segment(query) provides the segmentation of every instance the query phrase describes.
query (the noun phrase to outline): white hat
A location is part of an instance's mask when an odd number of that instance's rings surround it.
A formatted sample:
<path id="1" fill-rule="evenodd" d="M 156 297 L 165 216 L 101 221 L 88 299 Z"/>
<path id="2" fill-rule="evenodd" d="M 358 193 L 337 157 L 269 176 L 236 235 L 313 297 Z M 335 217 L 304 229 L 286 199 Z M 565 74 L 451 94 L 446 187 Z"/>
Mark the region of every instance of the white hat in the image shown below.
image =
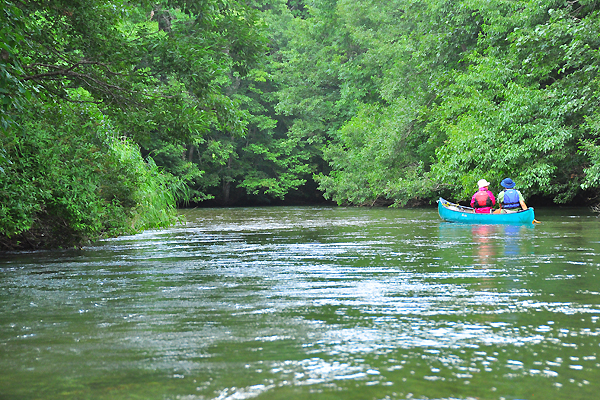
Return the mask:
<path id="1" fill-rule="evenodd" d="M 490 185 L 490 184 L 486 179 L 482 179 L 478 181 L 478 187 L 480 188 L 485 187 Z"/>

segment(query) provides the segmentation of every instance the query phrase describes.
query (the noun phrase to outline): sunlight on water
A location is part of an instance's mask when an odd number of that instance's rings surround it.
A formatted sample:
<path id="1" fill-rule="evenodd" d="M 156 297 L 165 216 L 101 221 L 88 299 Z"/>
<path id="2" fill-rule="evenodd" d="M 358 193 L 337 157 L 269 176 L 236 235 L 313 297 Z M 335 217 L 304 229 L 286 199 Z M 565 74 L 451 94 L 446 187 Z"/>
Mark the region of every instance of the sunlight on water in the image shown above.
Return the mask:
<path id="1" fill-rule="evenodd" d="M 516 399 L 594 399 L 598 390 L 600 328 L 600 232 L 598 218 L 584 210 L 537 211 L 541 226 L 463 225 L 441 222 L 434 209 L 407 210 L 297 207 L 187 210 L 187 224 L 103 241 L 80 250 L 48 251 L 5 254 L 0 259 L 1 288 L 0 347 L 0 398 L 187 399 Z"/>

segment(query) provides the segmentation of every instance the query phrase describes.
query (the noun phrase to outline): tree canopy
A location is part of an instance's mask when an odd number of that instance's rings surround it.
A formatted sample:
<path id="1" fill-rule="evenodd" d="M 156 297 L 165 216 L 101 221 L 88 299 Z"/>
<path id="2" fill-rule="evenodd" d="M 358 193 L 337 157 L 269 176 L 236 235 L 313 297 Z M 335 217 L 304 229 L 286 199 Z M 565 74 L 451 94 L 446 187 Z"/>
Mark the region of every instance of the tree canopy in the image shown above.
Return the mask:
<path id="1" fill-rule="evenodd" d="M 200 142 L 213 129 L 223 129 L 240 136 L 244 128 L 243 114 L 222 89 L 233 74 L 245 74 L 263 54 L 265 46 L 256 12 L 244 4 L 233 1 L 215 2 L 166 1 L 162 2 L 86 0 L 78 2 L 57 0 L 12 2 L 1 0 L 0 101 L 3 105 L 0 168 L 0 240 L 5 247 L 66 245 L 96 238 L 173 223 L 176 202 L 206 195 L 189 184 L 204 173 L 195 164 L 183 162 L 181 149 L 185 144 Z M 153 161 L 165 153 L 170 158 L 177 150 L 179 162 L 173 168 Z"/>
<path id="2" fill-rule="evenodd" d="M 599 95 L 599 9 L 595 1 L 533 0 L 388 0 L 246 0 L 144 0 L 18 1 L 0 0 L 0 129 L 0 240 L 6 247 L 50 243 L 49 236 L 67 226 L 64 241 L 69 243 L 172 223 L 176 204 L 215 205 L 270 204 L 293 200 L 311 202 L 326 198 L 343 205 L 403 205 L 432 203 L 440 196 L 467 201 L 481 178 L 489 180 L 496 191 L 502 178 L 512 177 L 526 197 L 561 202 L 597 203 L 600 192 Z"/>
<path id="3" fill-rule="evenodd" d="M 406 204 L 412 201 L 433 201 L 440 193 L 464 201 L 476 188 L 476 181 L 483 177 L 496 184 L 509 175 L 527 195 L 551 198 L 558 204 L 573 201 L 577 196 L 592 201 L 597 198 L 598 78 L 598 12 L 595 1 L 430 1 L 367 2 L 337 2 L 335 7 L 318 5 L 335 12 L 337 30 L 331 37 L 345 36 L 347 42 L 335 41 L 342 48 L 335 54 L 325 55 L 328 72 L 348 69 L 356 73 L 363 70 L 369 82 L 365 83 L 338 72 L 335 88 L 342 102 L 349 87 L 355 93 L 368 89 L 369 96 L 355 99 L 355 113 L 344 121 L 323 151 L 333 171 L 317 175 L 321 190 L 339 203 L 360 204 L 388 203 Z M 321 13 L 314 12 L 308 22 L 320 26 Z"/>

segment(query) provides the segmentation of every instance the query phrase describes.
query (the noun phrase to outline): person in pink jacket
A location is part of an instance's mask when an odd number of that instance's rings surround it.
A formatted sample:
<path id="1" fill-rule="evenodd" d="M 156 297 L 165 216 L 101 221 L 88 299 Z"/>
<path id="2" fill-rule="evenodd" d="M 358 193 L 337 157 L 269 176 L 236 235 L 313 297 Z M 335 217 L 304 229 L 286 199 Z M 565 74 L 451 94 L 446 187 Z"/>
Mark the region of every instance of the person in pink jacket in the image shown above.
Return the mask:
<path id="1" fill-rule="evenodd" d="M 490 184 L 486 179 L 482 179 L 478 181 L 478 185 L 479 189 L 473 196 L 470 205 L 474 208 L 476 213 L 491 213 L 492 207 L 496 204 L 496 200 L 492 192 L 488 188 Z"/>

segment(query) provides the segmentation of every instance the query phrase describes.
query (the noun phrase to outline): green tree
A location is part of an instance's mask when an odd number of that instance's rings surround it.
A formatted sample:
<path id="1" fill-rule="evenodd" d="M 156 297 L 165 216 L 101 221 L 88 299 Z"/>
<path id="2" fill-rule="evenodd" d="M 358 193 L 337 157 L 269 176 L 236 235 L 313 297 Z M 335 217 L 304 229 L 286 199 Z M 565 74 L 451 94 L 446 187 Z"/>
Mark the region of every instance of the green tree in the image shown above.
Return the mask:
<path id="1" fill-rule="evenodd" d="M 2 122 L 3 127 L 0 187 L 2 222 L 0 241 L 6 246 L 37 246 L 79 243 L 99 237 L 173 223 L 175 198 L 201 197 L 181 184 L 202 179 L 202 171 L 181 157 L 188 147 L 204 141 L 203 135 L 213 129 L 242 130 L 244 123 L 223 90 L 232 73 L 244 74 L 263 52 L 264 43 L 257 31 L 258 23 L 253 10 L 238 2 L 204 2 L 166 1 L 161 3 L 94 0 L 83 2 L 61 1 L 12 3 L 2 0 L 1 84 L 0 93 L 4 110 Z M 144 156 L 152 155 L 165 162 L 178 152 L 180 161 L 169 166 L 178 176 L 160 172 L 152 158 L 142 158 L 138 144 L 142 146 Z"/>
<path id="2" fill-rule="evenodd" d="M 600 39 L 594 27 L 598 22 L 598 14 L 593 3 L 575 3 L 555 1 L 521 2 L 509 5 L 501 2 L 479 3 L 479 13 L 485 22 L 478 48 L 469 55 L 470 68 L 457 75 L 455 83 L 444 92 L 442 102 L 432 115 L 430 128 L 445 133 L 446 141 L 438 150 L 435 164 L 432 169 L 432 178 L 446 185 L 456 197 L 466 199 L 478 178 L 485 177 L 494 183 L 509 175 L 516 180 L 525 193 L 552 196 L 555 202 L 562 203 L 570 201 L 585 188 L 593 188 L 593 169 L 583 170 L 593 158 L 593 138 L 597 137 L 597 131 L 593 128 L 598 102 L 598 58 L 596 49 Z M 586 143 L 588 154 L 577 151 L 581 143 Z"/>
<path id="3" fill-rule="evenodd" d="M 326 196 L 341 204 L 406 204 L 410 201 L 430 198 L 437 185 L 425 176 L 443 136 L 432 135 L 425 128 L 430 108 L 440 101 L 438 95 L 452 80 L 455 70 L 464 68 L 460 63 L 465 53 L 476 45 L 481 23 L 481 19 L 461 3 L 446 1 L 423 1 L 419 2 L 339 1 L 335 9 L 339 25 L 347 35 L 344 56 L 337 58 L 341 61 L 340 83 L 342 98 L 352 112 L 343 117 L 341 129 L 336 126 L 323 155 L 332 168 L 331 173 L 320 174 L 316 177 Z M 338 61 L 328 58 L 327 70 L 338 68 Z"/>
<path id="4" fill-rule="evenodd" d="M 289 25 L 293 19 L 292 11 L 284 1 L 256 1 L 251 5 L 261 13 L 265 35 L 269 42 L 269 53 L 245 75 L 232 71 L 227 82 L 221 89 L 230 101 L 230 108 L 238 113 L 237 124 L 223 123 L 216 125 L 188 155 L 205 173 L 197 183 L 199 190 L 208 194 L 214 199 L 211 204 L 270 203 L 287 199 L 291 196 L 308 198 L 306 184 L 315 168 L 315 151 L 307 141 L 289 130 L 290 118 L 277 112 L 276 93 L 283 84 L 278 73 L 276 61 L 292 34 Z"/>
<path id="5" fill-rule="evenodd" d="M 316 176 L 326 196 L 342 204 L 405 204 L 417 201 L 431 201 L 441 194 L 466 201 L 475 189 L 476 180 L 484 177 L 495 183 L 508 175 L 516 180 L 527 196 L 538 195 L 552 198 L 559 203 L 570 202 L 577 196 L 594 196 L 599 192 L 597 163 L 598 101 L 598 12 L 593 1 L 459 1 L 426 0 L 417 2 L 340 1 L 309 7 L 309 17 L 297 23 L 301 32 L 289 53 L 287 61 L 289 87 L 281 91 L 281 107 L 294 115 L 307 136 L 313 134 L 328 141 L 323 154 L 332 169 Z M 339 113 L 334 106 L 347 105 L 348 114 Z"/>
<path id="6" fill-rule="evenodd" d="M 81 244 L 100 237 L 117 235 L 170 224 L 176 220 L 174 209 L 173 183 L 168 176 L 160 173 L 155 165 L 142 159 L 138 147 L 128 139 L 119 135 L 112 124 L 94 104 L 67 103 L 60 105 L 49 105 L 34 103 L 28 114 L 17 119 L 22 131 L 9 143 L 5 143 L 5 149 L 11 161 L 0 175 L 0 244 L 6 248 L 67 246 Z M 82 99 L 88 94 L 79 90 Z M 75 99 L 78 93 L 70 93 Z"/>

